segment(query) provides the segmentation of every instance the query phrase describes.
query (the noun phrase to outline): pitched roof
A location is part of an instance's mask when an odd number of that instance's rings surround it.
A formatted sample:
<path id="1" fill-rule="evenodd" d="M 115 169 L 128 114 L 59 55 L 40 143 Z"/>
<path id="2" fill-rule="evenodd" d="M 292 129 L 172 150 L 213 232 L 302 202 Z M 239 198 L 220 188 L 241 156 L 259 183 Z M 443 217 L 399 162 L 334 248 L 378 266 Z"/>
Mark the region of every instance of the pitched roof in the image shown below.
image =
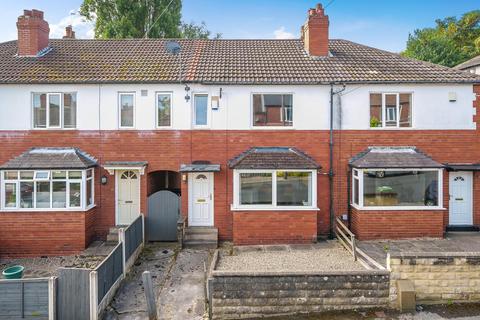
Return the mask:
<path id="1" fill-rule="evenodd" d="M 182 81 L 210 84 L 325 84 L 334 82 L 353 83 L 433 83 L 467 83 L 480 82 L 480 77 L 457 70 L 411 59 L 392 53 L 343 40 L 330 40 L 330 57 L 312 57 L 305 52 L 302 40 L 202 40 L 178 40 L 182 48 Z M 33 58 L 16 56 L 17 48 L 17 41 L 0 43 L 0 83 L 91 83 L 142 82 L 161 83 L 178 82 L 180 76 L 179 57 L 166 53 L 165 46 L 169 40 L 158 39 L 89 40 L 75 39 L 50 39 L 50 49 L 44 56 Z"/>
<path id="2" fill-rule="evenodd" d="M 442 168 L 445 166 L 435 161 L 415 147 L 368 147 L 367 149 L 353 157 L 349 162 L 350 166 L 357 168 L 373 169 L 376 168 Z"/>
<path id="3" fill-rule="evenodd" d="M 27 170 L 40 169 L 86 169 L 97 165 L 97 161 L 90 155 L 76 148 L 63 148 L 41 147 L 35 147 L 8 161 L 0 166 L 0 169 L 6 170 L 23 169 Z"/>
<path id="4" fill-rule="evenodd" d="M 237 169 L 317 169 L 322 168 L 313 159 L 298 149 L 289 147 L 253 147 L 235 157 L 229 161 L 229 167 Z"/>
<path id="5" fill-rule="evenodd" d="M 454 67 L 456 69 L 464 70 L 465 69 L 476 66 L 480 66 L 480 55 L 479 55 L 475 57 Z"/>

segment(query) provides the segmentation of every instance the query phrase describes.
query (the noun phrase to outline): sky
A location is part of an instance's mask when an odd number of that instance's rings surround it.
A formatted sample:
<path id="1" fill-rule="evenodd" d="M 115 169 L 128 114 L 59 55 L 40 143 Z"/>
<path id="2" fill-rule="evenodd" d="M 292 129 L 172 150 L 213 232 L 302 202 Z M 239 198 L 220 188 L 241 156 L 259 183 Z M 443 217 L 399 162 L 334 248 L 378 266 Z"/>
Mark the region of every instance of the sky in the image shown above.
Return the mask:
<path id="1" fill-rule="evenodd" d="M 247 38 L 298 38 L 300 27 L 305 21 L 308 8 L 314 7 L 318 1 L 325 6 L 330 19 L 330 38 L 341 38 L 386 50 L 396 52 L 404 50 L 408 35 L 416 29 L 433 26 L 436 19 L 451 16 L 459 16 L 468 11 L 480 8 L 480 0 L 183 0 L 182 19 L 186 22 L 205 22 L 209 30 L 215 33 L 222 33 L 222 38 L 228 39 Z M 72 24 L 78 38 L 93 38 L 93 23 L 86 21 L 76 13 L 83 0 L 19 0 L 13 1 L 1 0 L 0 21 L 0 42 L 16 39 L 16 21 L 23 9 L 36 9 L 43 10 L 50 25 L 50 38 L 61 38 L 66 25 Z"/>

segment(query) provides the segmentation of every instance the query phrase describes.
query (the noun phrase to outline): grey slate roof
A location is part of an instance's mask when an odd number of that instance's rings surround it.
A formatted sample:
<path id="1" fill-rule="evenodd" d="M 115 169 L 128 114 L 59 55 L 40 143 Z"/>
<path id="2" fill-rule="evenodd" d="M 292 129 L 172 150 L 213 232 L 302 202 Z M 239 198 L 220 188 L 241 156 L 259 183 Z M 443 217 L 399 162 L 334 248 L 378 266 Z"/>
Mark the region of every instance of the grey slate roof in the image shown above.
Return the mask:
<path id="1" fill-rule="evenodd" d="M 45 169 L 86 169 L 97 165 L 97 161 L 90 155 L 76 148 L 68 148 L 36 147 L 29 150 L 1 165 L 0 169 L 6 170 L 10 169 L 11 170 L 17 169 L 22 170 Z"/>
<path id="2" fill-rule="evenodd" d="M 471 59 L 456 66 L 455 65 L 455 69 L 459 69 L 462 70 L 467 69 L 471 67 L 478 66 L 480 66 L 480 55 Z"/>
<path id="3" fill-rule="evenodd" d="M 204 163 L 201 164 L 197 163 L 194 163 L 190 164 L 181 164 L 179 172 L 219 172 L 220 170 L 220 164 L 216 164 Z"/>
<path id="4" fill-rule="evenodd" d="M 178 40 L 182 47 L 182 80 L 190 83 L 219 84 L 325 84 L 334 82 L 351 83 L 480 83 L 480 77 L 454 69 L 402 57 L 400 55 L 343 40 L 334 39 L 330 41 L 330 57 L 314 57 L 307 55 L 300 39 L 280 40 L 201 40 Z M 134 82 L 153 83 L 179 83 L 179 57 L 166 53 L 165 46 L 169 40 L 160 39 L 87 40 L 82 39 L 50 39 L 51 50 L 43 56 L 34 58 L 16 57 L 17 41 L 0 43 L 0 83 L 130 83 Z"/>
<path id="5" fill-rule="evenodd" d="M 286 147 L 253 147 L 235 157 L 229 161 L 229 167 L 236 169 L 317 169 L 322 168 L 311 157 L 296 148 Z"/>
<path id="6" fill-rule="evenodd" d="M 442 168 L 445 166 L 440 163 L 435 161 L 415 147 L 382 147 L 368 147 L 367 149 L 353 157 L 349 162 L 350 166 L 357 168 L 373 169 L 376 168 Z"/>

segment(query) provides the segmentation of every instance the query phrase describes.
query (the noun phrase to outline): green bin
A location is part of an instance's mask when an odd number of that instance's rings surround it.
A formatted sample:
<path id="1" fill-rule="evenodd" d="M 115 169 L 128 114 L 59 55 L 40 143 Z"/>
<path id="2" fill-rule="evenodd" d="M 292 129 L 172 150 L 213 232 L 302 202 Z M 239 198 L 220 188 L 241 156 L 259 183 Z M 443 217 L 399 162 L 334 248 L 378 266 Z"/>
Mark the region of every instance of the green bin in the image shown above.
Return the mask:
<path id="1" fill-rule="evenodd" d="M 5 279 L 21 279 L 23 276 L 24 267 L 19 265 L 15 266 L 9 267 L 3 270 L 2 274 Z"/>

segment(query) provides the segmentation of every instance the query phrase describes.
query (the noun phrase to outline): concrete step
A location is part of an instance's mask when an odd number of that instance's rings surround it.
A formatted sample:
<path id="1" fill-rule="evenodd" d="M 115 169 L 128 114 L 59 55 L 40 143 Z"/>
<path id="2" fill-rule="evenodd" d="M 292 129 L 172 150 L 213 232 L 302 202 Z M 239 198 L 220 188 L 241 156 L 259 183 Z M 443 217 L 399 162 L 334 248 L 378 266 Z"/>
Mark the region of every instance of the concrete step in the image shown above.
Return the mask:
<path id="1" fill-rule="evenodd" d="M 185 231 L 189 234 L 217 234 L 218 236 L 218 229 L 213 227 L 187 227 Z"/>
<path id="2" fill-rule="evenodd" d="M 218 239 L 218 234 L 214 233 L 186 233 L 184 239 L 188 241 L 190 240 L 195 241 L 217 241 Z"/>
<path id="3" fill-rule="evenodd" d="M 190 240 L 188 241 L 184 241 L 184 246 L 185 248 L 200 249 L 216 249 L 218 246 L 218 242 L 216 241 L 204 241 L 206 240 L 198 241 L 194 241 Z"/>
<path id="4" fill-rule="evenodd" d="M 106 237 L 107 242 L 118 242 L 119 240 L 118 234 L 113 234 L 109 233 L 108 235 L 107 233 L 107 239 Z"/>

